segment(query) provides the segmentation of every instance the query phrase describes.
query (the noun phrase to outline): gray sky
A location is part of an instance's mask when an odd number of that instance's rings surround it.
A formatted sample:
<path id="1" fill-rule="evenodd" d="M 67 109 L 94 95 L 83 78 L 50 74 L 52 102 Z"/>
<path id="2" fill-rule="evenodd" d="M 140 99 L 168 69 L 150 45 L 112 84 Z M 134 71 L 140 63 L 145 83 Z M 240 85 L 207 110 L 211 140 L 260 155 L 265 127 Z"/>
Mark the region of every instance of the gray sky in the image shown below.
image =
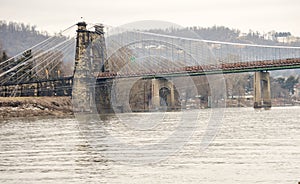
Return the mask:
<path id="1" fill-rule="evenodd" d="M 264 33 L 272 30 L 281 31 L 289 31 L 296 36 L 300 36 L 300 0 L 204 0 L 129 0 L 37 0 L 0 0 L 0 19 L 3 20 L 29 23 L 37 26 L 40 30 L 45 30 L 51 33 L 60 31 L 79 21 L 82 16 L 86 22 L 101 23 L 116 26 L 135 21 L 144 20 L 160 20 L 172 22 L 184 26 L 197 26 L 206 27 L 216 25 L 223 25 L 232 28 L 236 28 L 246 32 L 250 29 Z"/>

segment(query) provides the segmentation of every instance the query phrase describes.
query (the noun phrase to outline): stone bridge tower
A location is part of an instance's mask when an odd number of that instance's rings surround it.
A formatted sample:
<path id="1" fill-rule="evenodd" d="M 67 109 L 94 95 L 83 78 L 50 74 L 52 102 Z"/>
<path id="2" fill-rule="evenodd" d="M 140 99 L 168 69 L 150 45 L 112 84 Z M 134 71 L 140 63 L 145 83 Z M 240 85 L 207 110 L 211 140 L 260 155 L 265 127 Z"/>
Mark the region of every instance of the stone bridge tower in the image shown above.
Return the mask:
<path id="1" fill-rule="evenodd" d="M 72 97 L 74 111 L 81 112 L 93 112 L 96 110 L 95 105 L 95 99 L 96 73 L 103 72 L 105 71 L 104 63 L 106 59 L 106 52 L 104 35 L 103 26 L 95 26 L 95 31 L 91 31 L 87 30 L 87 24 L 84 22 L 80 22 L 77 24 L 78 28 L 77 30 L 75 62 L 74 73 Z"/>

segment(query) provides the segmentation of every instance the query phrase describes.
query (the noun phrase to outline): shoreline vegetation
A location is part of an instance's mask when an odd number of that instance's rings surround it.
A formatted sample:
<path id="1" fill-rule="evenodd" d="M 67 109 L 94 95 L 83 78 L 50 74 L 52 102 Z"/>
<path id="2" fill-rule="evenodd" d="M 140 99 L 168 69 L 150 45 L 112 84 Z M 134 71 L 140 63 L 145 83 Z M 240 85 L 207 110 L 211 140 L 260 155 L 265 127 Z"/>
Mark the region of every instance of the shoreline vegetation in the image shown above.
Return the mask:
<path id="1" fill-rule="evenodd" d="M 69 116 L 73 115 L 72 103 L 71 102 L 71 97 L 0 97 L 0 119 L 4 119 L 22 117 L 50 116 L 59 117 Z"/>

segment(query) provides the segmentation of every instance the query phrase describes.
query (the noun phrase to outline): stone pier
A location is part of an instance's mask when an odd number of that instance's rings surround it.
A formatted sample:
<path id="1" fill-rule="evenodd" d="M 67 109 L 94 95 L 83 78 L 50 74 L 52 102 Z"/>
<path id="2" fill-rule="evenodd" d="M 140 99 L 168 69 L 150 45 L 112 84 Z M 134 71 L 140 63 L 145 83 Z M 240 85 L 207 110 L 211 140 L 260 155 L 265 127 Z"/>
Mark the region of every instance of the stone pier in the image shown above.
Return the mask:
<path id="1" fill-rule="evenodd" d="M 152 90 L 151 94 L 152 98 L 152 109 L 159 109 L 165 106 L 168 110 L 176 108 L 175 107 L 175 103 L 174 86 L 172 82 L 167 80 L 163 78 L 154 78 L 156 79 L 152 79 Z"/>
<path id="2" fill-rule="evenodd" d="M 271 106 L 271 97 L 270 80 L 270 76 L 269 72 L 265 72 L 259 71 L 261 72 L 255 72 L 254 77 L 254 108 L 270 108 Z"/>

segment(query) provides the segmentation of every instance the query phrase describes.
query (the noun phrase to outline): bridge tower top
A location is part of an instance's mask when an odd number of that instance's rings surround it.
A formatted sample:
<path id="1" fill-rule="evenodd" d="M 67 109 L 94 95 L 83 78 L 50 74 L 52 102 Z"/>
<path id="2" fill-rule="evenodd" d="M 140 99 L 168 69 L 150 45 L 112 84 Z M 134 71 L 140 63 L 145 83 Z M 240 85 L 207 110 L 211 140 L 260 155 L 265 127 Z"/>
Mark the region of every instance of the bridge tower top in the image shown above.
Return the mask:
<path id="1" fill-rule="evenodd" d="M 77 32 L 81 30 L 86 30 L 86 28 L 87 24 L 84 22 L 79 22 L 76 24 L 78 27 Z"/>
<path id="2" fill-rule="evenodd" d="M 75 62 L 74 74 L 80 70 L 81 70 L 85 73 L 88 71 L 90 74 L 96 71 L 100 71 L 101 67 L 102 66 L 103 66 L 106 59 L 106 51 L 105 44 L 104 31 L 104 27 L 102 24 L 94 25 L 94 31 L 87 29 L 87 23 L 83 21 L 82 22 L 78 22 L 76 25 L 78 26 L 77 31 L 76 45 Z"/>

